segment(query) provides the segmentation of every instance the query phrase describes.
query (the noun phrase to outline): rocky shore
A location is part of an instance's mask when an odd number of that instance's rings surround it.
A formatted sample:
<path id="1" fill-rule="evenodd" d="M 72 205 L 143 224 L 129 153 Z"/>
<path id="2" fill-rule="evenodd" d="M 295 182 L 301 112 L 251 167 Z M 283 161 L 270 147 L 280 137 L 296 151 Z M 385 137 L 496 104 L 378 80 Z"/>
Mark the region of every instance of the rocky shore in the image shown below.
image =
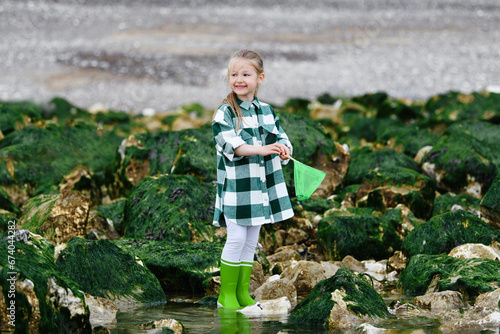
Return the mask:
<path id="1" fill-rule="evenodd" d="M 468 94 L 449 92 L 418 102 L 393 99 L 383 92 L 346 98 L 324 94 L 312 100 L 297 98 L 275 107 L 294 146 L 294 158 L 327 173 L 326 179 L 310 200 L 298 201 L 295 196 L 292 162 L 284 170 L 296 217 L 262 229 L 251 281 L 251 294 L 262 303 L 262 309 L 244 309 L 237 313 L 250 317 L 283 316 L 288 323 L 299 326 L 345 332 L 389 332 L 394 323 L 411 319 L 432 319 L 443 334 L 467 331 L 497 330 L 500 324 L 499 296 L 500 292 L 500 150 L 500 94 L 485 91 Z M 219 287 L 219 260 L 226 232 L 211 225 L 215 192 L 216 167 L 210 122 L 212 111 L 198 104 L 186 105 L 172 112 L 149 116 L 110 110 L 86 110 L 58 97 L 47 103 L 0 102 L 0 325 L 2 331 L 31 332 L 106 332 L 116 324 L 116 313 L 133 305 L 162 305 L 168 295 L 186 292 L 205 296 L 193 303 L 214 309 Z M 187 331 L 174 319 L 151 321 L 140 329 L 167 327 L 176 334 Z M 404 295 L 405 299 L 397 300 L 389 296 Z"/>

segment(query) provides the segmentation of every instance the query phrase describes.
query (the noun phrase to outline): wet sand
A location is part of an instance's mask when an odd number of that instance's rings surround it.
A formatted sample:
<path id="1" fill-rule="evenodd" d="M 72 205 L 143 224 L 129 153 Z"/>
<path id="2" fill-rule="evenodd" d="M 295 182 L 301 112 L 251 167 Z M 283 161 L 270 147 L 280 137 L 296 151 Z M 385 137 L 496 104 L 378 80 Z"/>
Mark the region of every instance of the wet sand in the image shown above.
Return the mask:
<path id="1" fill-rule="evenodd" d="M 335 96 L 353 96 L 369 92 L 386 91 L 393 97 L 420 100 L 451 90 L 467 92 L 489 89 L 496 90 L 500 85 L 500 4 L 497 0 L 443 1 L 426 0 L 412 1 L 371 0 L 263 1 L 202 1 L 118 0 L 105 2 L 93 0 L 47 1 L 4 0 L 0 4 L 0 100 L 18 100 L 29 99 L 42 102 L 59 95 L 84 108 L 104 107 L 117 110 L 140 111 L 146 109 L 162 112 L 196 101 L 207 108 L 216 108 L 228 91 L 224 78 L 225 65 L 230 54 L 241 47 L 257 50 L 264 57 L 266 78 L 259 94 L 261 100 L 280 105 L 292 97 L 315 98 L 326 91 Z"/>

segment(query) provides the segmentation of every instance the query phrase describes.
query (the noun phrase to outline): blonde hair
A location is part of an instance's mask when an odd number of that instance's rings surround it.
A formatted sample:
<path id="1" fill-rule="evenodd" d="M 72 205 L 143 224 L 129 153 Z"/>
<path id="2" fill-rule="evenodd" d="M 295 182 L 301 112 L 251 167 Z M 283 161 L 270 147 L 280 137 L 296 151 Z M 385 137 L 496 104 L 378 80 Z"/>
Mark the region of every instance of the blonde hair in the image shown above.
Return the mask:
<path id="1" fill-rule="evenodd" d="M 256 71 L 258 75 L 262 74 L 264 71 L 263 61 L 259 54 L 253 51 L 245 49 L 241 49 L 243 50 L 236 51 L 231 57 L 228 62 L 228 70 L 227 77 L 229 78 L 230 75 L 235 62 L 239 60 L 245 60 L 249 61 Z M 236 115 L 238 119 L 238 123 L 237 130 L 239 130 L 243 116 L 239 105 L 237 101 L 237 97 L 234 91 L 231 91 L 227 96 L 221 103 L 227 103 Z M 254 94 L 257 95 L 258 85 Z"/>

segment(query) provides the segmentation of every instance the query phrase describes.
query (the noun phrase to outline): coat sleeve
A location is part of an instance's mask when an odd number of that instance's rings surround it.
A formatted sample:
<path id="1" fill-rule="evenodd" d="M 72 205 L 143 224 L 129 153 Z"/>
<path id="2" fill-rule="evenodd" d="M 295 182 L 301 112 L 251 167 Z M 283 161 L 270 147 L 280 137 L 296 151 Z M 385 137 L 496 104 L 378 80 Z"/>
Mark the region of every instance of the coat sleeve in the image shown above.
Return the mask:
<path id="1" fill-rule="evenodd" d="M 216 112 L 215 116 L 212 122 L 212 125 L 214 137 L 214 143 L 217 151 L 231 161 L 241 160 L 244 156 L 237 156 L 234 154 L 234 150 L 246 143 L 236 132 L 235 128 L 234 128 L 231 114 L 232 114 L 231 110 L 227 107 L 221 106 Z"/>
<path id="2" fill-rule="evenodd" d="M 271 108 L 273 114 L 275 119 L 275 123 L 279 133 L 277 137 L 277 142 L 283 144 L 289 148 L 290 150 L 290 155 L 293 155 L 293 147 L 287 135 L 281 126 L 279 117 L 277 115 L 275 111 Z M 288 164 L 289 160 L 289 159 L 282 161 L 282 164 Z"/>

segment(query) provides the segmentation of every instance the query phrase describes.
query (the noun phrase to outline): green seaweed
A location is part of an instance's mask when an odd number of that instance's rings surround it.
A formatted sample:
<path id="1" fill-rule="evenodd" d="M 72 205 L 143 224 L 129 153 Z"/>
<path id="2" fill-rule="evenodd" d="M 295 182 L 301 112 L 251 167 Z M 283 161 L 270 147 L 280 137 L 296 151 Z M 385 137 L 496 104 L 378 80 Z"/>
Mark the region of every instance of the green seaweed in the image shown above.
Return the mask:
<path id="1" fill-rule="evenodd" d="M 407 235 L 403 242 L 402 249 L 411 257 L 418 254 L 422 254 L 435 255 L 443 253 L 448 253 L 457 246 L 468 243 L 481 243 L 489 246 L 493 241 L 500 241 L 500 231 L 490 226 L 474 215 L 462 210 L 448 212 L 441 215 L 432 217 L 430 220 L 416 228 Z"/>
<path id="2" fill-rule="evenodd" d="M 137 263 L 135 257 L 124 251 L 108 240 L 101 240 L 91 241 L 79 238 L 73 238 L 67 243 L 67 247 L 62 251 L 56 262 L 56 268 L 62 273 L 78 284 L 83 291 L 92 295 L 114 300 L 124 298 L 147 304 L 158 304 L 165 303 L 166 299 L 158 279 L 145 267 Z"/>
<path id="3" fill-rule="evenodd" d="M 462 207 L 465 211 L 472 210 L 479 210 L 479 205 L 481 201 L 476 198 L 466 194 L 455 195 L 450 193 L 446 193 L 435 198 L 434 202 L 433 217 L 450 211 L 454 205 L 458 205 Z"/>
<path id="4" fill-rule="evenodd" d="M 292 310 L 288 319 L 290 323 L 301 325 L 328 327 L 328 322 L 331 310 L 336 303 L 331 299 L 331 293 L 336 290 L 340 290 L 346 293 L 344 300 L 347 304 L 348 309 L 357 315 L 386 319 L 391 317 L 382 298 L 372 286 L 365 275 L 360 274 L 356 275 L 346 268 L 341 268 L 332 277 L 318 282 L 309 295 Z"/>
<path id="5" fill-rule="evenodd" d="M 463 293 L 467 298 L 472 300 L 480 294 L 492 291 L 496 289 L 500 283 L 500 262 L 493 260 L 484 258 L 462 259 L 451 257 L 445 254 L 437 255 L 419 254 L 411 257 L 406 267 L 401 274 L 398 283 L 402 288 L 405 294 L 413 296 L 425 294 L 434 278 L 439 277 L 434 291 L 454 290 Z"/>
<path id="6" fill-rule="evenodd" d="M 64 328 L 72 328 L 74 333 L 91 333 L 91 327 L 88 308 L 85 306 L 85 314 L 72 317 L 66 306 L 54 304 L 48 297 L 48 279 L 54 279 L 57 285 L 67 290 L 71 290 L 73 294 L 84 302 L 84 297 L 76 285 L 58 270 L 54 263 L 54 246 L 45 239 L 30 238 L 29 243 L 17 242 L 11 242 L 7 237 L 7 232 L 0 236 L 0 248 L 7 251 L 9 245 L 14 245 L 15 253 L 4 251 L 0 252 L 0 280 L 5 300 L 8 300 L 9 283 L 6 279 L 11 278 L 13 271 L 18 273 L 17 280 L 28 279 L 34 284 L 34 291 L 37 297 L 40 316 L 39 333 L 52 333 L 65 332 Z M 17 291 L 15 296 L 16 304 L 16 333 L 28 333 L 33 313 L 27 298 L 21 291 Z M 14 270 L 10 269 L 9 261 L 13 257 L 15 261 Z"/>
<path id="7" fill-rule="evenodd" d="M 215 186 L 211 183 L 203 183 L 193 176 L 187 175 L 166 175 L 157 177 L 146 177 L 133 188 L 125 204 L 124 229 L 125 236 L 129 238 L 151 238 L 168 241 L 192 241 L 192 232 L 196 232 L 202 239 L 214 240 L 212 223 L 213 213 L 213 205 L 215 201 Z"/>
<path id="8" fill-rule="evenodd" d="M 0 160 L 9 159 L 13 161 L 16 182 L 19 186 L 24 185 L 28 186 L 30 196 L 35 196 L 39 194 L 53 194 L 58 192 L 58 185 L 71 170 L 78 166 L 87 166 L 94 173 L 93 177 L 98 186 L 106 183 L 112 173 L 113 161 L 122 138 L 104 131 L 98 131 L 97 126 L 86 123 L 78 122 L 73 125 L 61 127 L 50 123 L 44 128 L 29 126 L 11 133 L 0 141 Z M 1 182 L 12 183 L 8 178 L 0 178 Z"/>
<path id="9" fill-rule="evenodd" d="M 204 281 L 218 273 L 219 261 L 223 246 L 223 244 L 216 242 L 168 242 L 149 240 L 141 240 L 124 239 L 113 242 L 124 251 L 132 255 L 139 257 L 147 267 L 159 280 L 164 291 L 168 292 L 189 291 L 196 293 L 204 292 Z"/>
<path id="10" fill-rule="evenodd" d="M 500 217 L 500 172 L 496 177 L 494 181 L 489 189 L 481 201 L 480 204 L 482 212 L 487 211 L 490 216 L 495 217 Z"/>
<path id="11" fill-rule="evenodd" d="M 401 248 L 401 241 L 392 222 L 372 215 L 358 215 L 356 216 L 332 216 L 323 218 L 319 223 L 317 236 L 318 244 L 328 259 L 333 260 L 342 260 L 345 256 L 350 255 L 359 260 L 375 259 L 376 260 L 386 259 L 392 255 L 394 251 Z"/>
<path id="12" fill-rule="evenodd" d="M 389 167 L 401 167 L 410 169 L 419 172 L 421 167 L 410 157 L 404 154 L 395 151 L 391 149 L 383 149 L 375 151 L 367 147 L 357 149 L 353 149 L 350 153 L 351 158 L 348 171 L 343 181 L 343 185 L 346 186 L 356 184 L 362 184 L 367 173 L 376 169 L 381 169 Z"/>

